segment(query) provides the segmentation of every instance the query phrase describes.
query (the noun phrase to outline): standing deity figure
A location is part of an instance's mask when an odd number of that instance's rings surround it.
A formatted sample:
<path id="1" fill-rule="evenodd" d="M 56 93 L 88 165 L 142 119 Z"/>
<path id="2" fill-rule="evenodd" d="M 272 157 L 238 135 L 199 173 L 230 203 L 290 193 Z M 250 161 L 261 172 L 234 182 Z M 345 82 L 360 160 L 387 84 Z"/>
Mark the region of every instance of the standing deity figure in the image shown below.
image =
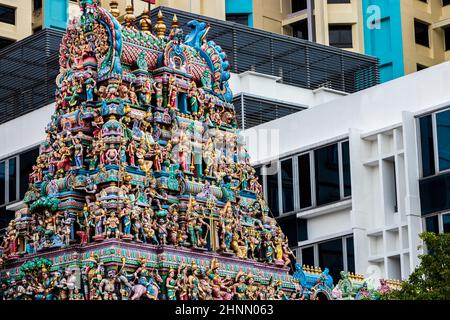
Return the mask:
<path id="1" fill-rule="evenodd" d="M 83 154 L 84 148 L 80 140 L 81 139 L 76 138 L 74 139 L 72 139 L 72 141 L 74 148 L 74 152 L 75 164 L 77 168 L 82 168 L 83 166 Z"/>
<path id="2" fill-rule="evenodd" d="M 236 225 L 233 218 L 232 207 L 230 202 L 227 202 L 227 203 L 221 212 L 220 227 L 221 225 L 221 249 L 224 251 L 229 251 L 233 238 Z"/>
<path id="3" fill-rule="evenodd" d="M 144 100 L 143 98 L 144 104 L 145 104 L 149 105 L 151 102 L 151 100 L 153 92 L 153 87 L 150 80 L 148 79 L 146 79 L 146 80 L 143 87 L 144 87 Z"/>
<path id="4" fill-rule="evenodd" d="M 184 263 L 180 263 L 179 267 L 178 268 L 178 273 L 177 277 L 176 284 L 179 294 L 179 300 L 188 300 L 188 281 L 188 268 Z"/>
<path id="5" fill-rule="evenodd" d="M 189 98 L 190 110 L 192 114 L 197 115 L 199 108 L 199 101 L 197 85 L 196 85 L 195 81 L 192 81 L 189 86 L 187 94 L 188 98 Z"/>
<path id="6" fill-rule="evenodd" d="M 172 268 L 170 268 L 166 280 L 167 300 L 177 300 L 176 294 L 177 290 L 177 282 L 175 276 L 175 270 Z"/>
<path id="7" fill-rule="evenodd" d="M 179 158 L 180 170 L 185 172 L 189 171 L 188 155 L 189 145 L 189 140 L 187 136 L 184 131 L 181 131 L 179 139 L 178 148 L 178 154 Z"/>
<path id="8" fill-rule="evenodd" d="M 93 74 L 88 73 L 87 77 L 85 81 L 86 91 L 86 100 L 89 101 L 93 101 L 94 99 L 94 94 L 96 90 L 96 82 L 92 75 Z"/>
<path id="9" fill-rule="evenodd" d="M 112 236 L 115 238 L 119 238 L 120 236 L 119 227 L 120 221 L 117 217 L 115 213 L 116 212 L 112 212 L 110 216 L 107 218 L 105 223 L 106 229 L 106 234 L 107 238 L 110 238 Z"/>
<path id="10" fill-rule="evenodd" d="M 153 86 L 154 86 L 156 100 L 156 104 L 158 108 L 162 108 L 163 104 L 163 88 L 162 83 L 158 82 L 155 82 Z"/>
<path id="11" fill-rule="evenodd" d="M 131 220 L 131 211 L 132 213 L 131 207 L 129 203 L 127 203 L 125 207 L 122 210 L 120 214 L 120 218 L 122 218 L 122 230 L 124 235 L 129 236 L 131 235 L 131 229 L 132 225 Z"/>
<path id="12" fill-rule="evenodd" d="M 135 156 L 137 149 L 136 143 L 135 140 L 131 140 L 126 150 L 127 150 L 130 164 L 131 166 L 135 166 Z"/>
<path id="13" fill-rule="evenodd" d="M 101 207 L 100 206 L 100 202 L 96 202 L 96 207 L 94 211 L 95 234 L 95 236 L 102 236 L 103 234 L 103 225 L 106 214 L 106 211 Z"/>
<path id="14" fill-rule="evenodd" d="M 171 76 L 169 79 L 168 83 L 169 87 L 169 91 L 168 95 L 169 101 L 169 109 L 173 110 L 177 110 L 177 104 L 178 92 L 178 88 L 175 77 Z"/>
<path id="15" fill-rule="evenodd" d="M 164 245 L 166 244 L 167 234 L 167 223 L 165 219 L 163 218 L 159 218 L 156 223 L 157 231 L 157 235 L 159 243 L 159 244 Z"/>

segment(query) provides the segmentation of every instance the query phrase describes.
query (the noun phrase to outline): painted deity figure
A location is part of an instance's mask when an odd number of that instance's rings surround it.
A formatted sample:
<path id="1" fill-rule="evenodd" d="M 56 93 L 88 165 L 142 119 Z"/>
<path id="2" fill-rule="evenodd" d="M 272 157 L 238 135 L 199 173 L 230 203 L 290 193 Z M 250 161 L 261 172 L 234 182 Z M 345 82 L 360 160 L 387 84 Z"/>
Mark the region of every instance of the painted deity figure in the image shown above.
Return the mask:
<path id="1" fill-rule="evenodd" d="M 83 154 L 84 148 L 80 140 L 81 139 L 76 138 L 71 141 L 73 141 L 74 153 L 75 164 L 77 168 L 79 168 L 83 167 Z"/>
<path id="2" fill-rule="evenodd" d="M 175 77 L 171 76 L 169 79 L 169 91 L 168 95 L 169 99 L 169 109 L 173 110 L 177 110 L 178 94 L 179 89 L 178 88 Z"/>
<path id="3" fill-rule="evenodd" d="M 86 91 L 86 100 L 89 101 L 93 101 L 94 99 L 94 94 L 96 90 L 96 82 L 92 74 L 88 73 L 87 77 L 85 81 Z"/>
<path id="4" fill-rule="evenodd" d="M 246 300 L 247 296 L 246 295 L 248 286 L 246 282 L 246 279 L 245 274 L 243 271 L 239 271 L 236 276 L 235 279 L 233 286 L 233 291 L 234 297 L 238 300 Z"/>
<path id="5" fill-rule="evenodd" d="M 120 220 L 117 217 L 115 213 L 116 212 L 112 212 L 105 222 L 106 230 L 106 234 L 107 238 L 110 238 L 111 236 L 115 238 L 119 238 L 120 234 L 119 229 Z"/>
<path id="6" fill-rule="evenodd" d="M 156 104 L 158 108 L 162 108 L 163 104 L 163 88 L 162 83 L 158 82 L 155 82 L 153 86 L 154 86 L 156 100 Z"/>
<path id="7" fill-rule="evenodd" d="M 170 267 L 166 281 L 167 299 L 170 300 L 177 300 L 177 295 L 176 297 L 177 289 L 177 281 L 175 277 L 175 270 L 171 268 Z"/>
<path id="8" fill-rule="evenodd" d="M 131 235 L 131 229 L 132 225 L 131 220 L 131 214 L 132 212 L 131 207 L 129 203 L 126 203 L 125 207 L 122 210 L 120 214 L 120 218 L 122 219 L 122 228 L 123 234 L 128 236 Z"/>

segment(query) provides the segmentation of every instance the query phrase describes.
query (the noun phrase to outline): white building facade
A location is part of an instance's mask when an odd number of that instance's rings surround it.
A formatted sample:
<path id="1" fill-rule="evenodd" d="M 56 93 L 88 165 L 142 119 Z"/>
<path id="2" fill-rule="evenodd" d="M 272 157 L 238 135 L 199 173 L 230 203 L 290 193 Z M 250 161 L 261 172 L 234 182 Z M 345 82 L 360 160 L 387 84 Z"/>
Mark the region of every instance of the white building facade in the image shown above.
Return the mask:
<path id="1" fill-rule="evenodd" d="M 424 231 L 450 232 L 449 182 L 450 122 L 450 63 L 445 63 L 414 74 L 312 107 L 306 110 L 245 130 L 244 134 L 248 142 L 252 163 L 259 168 L 266 198 L 272 211 L 291 239 L 296 236 L 297 261 L 303 264 L 330 268 L 336 282 L 340 270 L 355 272 L 370 278 L 406 279 L 419 262 L 421 251 L 419 234 Z"/>

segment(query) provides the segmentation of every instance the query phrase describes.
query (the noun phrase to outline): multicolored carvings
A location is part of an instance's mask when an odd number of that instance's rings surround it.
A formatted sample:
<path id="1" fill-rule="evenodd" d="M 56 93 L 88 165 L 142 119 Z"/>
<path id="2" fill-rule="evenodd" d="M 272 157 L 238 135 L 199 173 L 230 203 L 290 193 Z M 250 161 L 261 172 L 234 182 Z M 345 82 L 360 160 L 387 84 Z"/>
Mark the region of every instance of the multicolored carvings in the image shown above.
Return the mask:
<path id="1" fill-rule="evenodd" d="M 226 54 L 214 42 L 205 40 L 209 26 L 195 21 L 189 22 L 192 32 L 185 38 L 175 15 L 169 34 L 165 35 L 163 16 L 159 13 L 154 33 L 149 31 L 151 22 L 146 11 L 137 29 L 132 8 L 128 7 L 124 25 L 120 25 L 114 15 L 99 6 L 98 0 L 80 1 L 82 16 L 68 25 L 60 47 L 60 73 L 57 78 L 56 109 L 46 129 L 47 137 L 40 149 L 24 201 L 26 205 L 9 224 L 2 246 L 2 262 L 10 280 L 21 278 L 20 283 L 9 283 L 13 298 L 34 299 L 203 299 L 285 299 L 295 290 L 293 279 L 288 273 L 292 255 L 288 247 L 287 239 L 269 212 L 246 150 L 236 128 L 236 115 L 228 82 L 230 71 Z M 66 260 L 75 251 L 76 258 Z"/>
<path id="2" fill-rule="evenodd" d="M 100 7 L 98 0 L 80 1 L 82 16 L 68 25 L 60 47 L 60 73 L 57 78 L 56 109 L 46 129 L 47 136 L 29 178 L 29 188 L 24 199 L 26 207 L 18 211 L 8 227 L 0 249 L 1 299 L 38 300 L 114 300 L 160 299 L 177 300 L 311 299 L 374 298 L 373 294 L 344 274 L 335 289 L 329 270 L 296 265 L 293 275 L 289 275 L 292 255 L 285 236 L 269 211 L 254 169 L 250 164 L 248 154 L 236 128 L 236 115 L 228 82 L 230 71 L 226 54 L 214 42 L 205 40 L 210 26 L 202 22 L 192 21 L 188 24 L 192 31 L 185 38 L 175 15 L 168 36 L 161 11 L 152 34 L 148 11 L 144 11 L 137 29 L 132 7 L 127 7 L 124 25 L 119 25 L 117 8 L 112 6 L 111 13 Z M 390 287 L 384 286 L 378 292 L 386 292 Z"/>

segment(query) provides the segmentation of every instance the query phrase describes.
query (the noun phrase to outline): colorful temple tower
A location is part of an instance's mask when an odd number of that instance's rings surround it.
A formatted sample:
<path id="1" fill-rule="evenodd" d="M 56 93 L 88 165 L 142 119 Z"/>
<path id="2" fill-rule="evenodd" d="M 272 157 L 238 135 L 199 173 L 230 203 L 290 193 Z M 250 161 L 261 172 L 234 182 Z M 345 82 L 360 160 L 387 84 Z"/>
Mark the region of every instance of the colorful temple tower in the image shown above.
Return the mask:
<path id="1" fill-rule="evenodd" d="M 190 21 L 191 33 L 185 37 L 175 15 L 168 36 L 161 12 L 153 28 L 147 11 L 143 13 L 138 26 L 132 7 L 128 7 L 124 25 L 117 23 L 117 10 L 106 11 L 94 0 L 80 1 L 82 16 L 68 25 L 60 47 L 60 73 L 57 79 L 56 108 L 46 129 L 47 137 L 40 149 L 24 201 L 26 205 L 11 222 L 3 239 L 1 264 L 3 279 L 20 279 L 21 298 L 46 300 L 59 299 L 239 299 L 286 299 L 301 293 L 288 273 L 292 255 L 285 236 L 269 212 L 243 142 L 239 138 L 229 82 L 230 72 L 226 54 L 214 42 L 205 40 L 209 26 L 197 21 Z"/>

